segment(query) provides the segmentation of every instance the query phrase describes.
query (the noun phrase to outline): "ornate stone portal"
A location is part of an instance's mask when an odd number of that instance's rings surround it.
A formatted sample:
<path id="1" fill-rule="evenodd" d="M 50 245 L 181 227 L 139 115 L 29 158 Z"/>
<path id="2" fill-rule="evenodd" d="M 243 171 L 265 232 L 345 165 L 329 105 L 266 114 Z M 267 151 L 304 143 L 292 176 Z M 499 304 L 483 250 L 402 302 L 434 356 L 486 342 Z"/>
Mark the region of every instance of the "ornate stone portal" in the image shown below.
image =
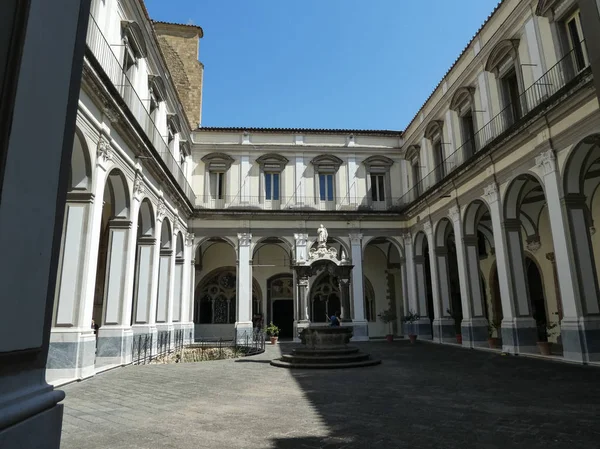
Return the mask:
<path id="1" fill-rule="evenodd" d="M 343 324 L 347 323 L 351 323 L 350 302 L 350 294 L 349 290 L 351 273 L 353 266 L 350 262 L 344 259 L 340 260 L 336 249 L 327 245 L 328 233 L 326 228 L 321 224 L 317 231 L 318 237 L 317 241 L 318 245 L 316 249 L 311 248 L 307 256 L 307 260 L 298 260 L 293 268 L 296 272 L 298 283 L 298 319 L 296 329 L 296 335 L 298 335 L 310 325 L 310 320 L 308 299 L 309 293 L 309 278 L 314 275 L 322 272 L 326 270 L 333 276 L 337 278 L 340 292 L 341 314 L 341 320 Z"/>

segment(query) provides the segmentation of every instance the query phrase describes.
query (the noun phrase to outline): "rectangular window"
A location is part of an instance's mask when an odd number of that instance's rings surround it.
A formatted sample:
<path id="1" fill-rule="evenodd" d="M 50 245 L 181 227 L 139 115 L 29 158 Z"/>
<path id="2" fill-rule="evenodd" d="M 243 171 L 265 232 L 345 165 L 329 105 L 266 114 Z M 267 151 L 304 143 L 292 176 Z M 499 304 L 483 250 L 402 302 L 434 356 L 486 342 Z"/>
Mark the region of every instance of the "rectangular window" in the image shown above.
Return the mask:
<path id="1" fill-rule="evenodd" d="M 219 172 L 210 172 L 210 194 L 212 199 L 216 199 L 220 200 L 224 198 L 224 183 L 225 173 Z"/>
<path id="2" fill-rule="evenodd" d="M 385 201 L 385 187 L 384 189 L 385 181 L 385 174 L 370 174 L 371 184 L 371 195 L 372 201 L 376 202 L 381 201 Z"/>
<path id="3" fill-rule="evenodd" d="M 319 183 L 320 201 L 333 201 L 334 197 L 334 189 L 333 174 L 319 174 Z"/>
<path id="4" fill-rule="evenodd" d="M 265 199 L 267 200 L 278 201 L 280 198 L 280 173 L 265 173 L 264 180 L 265 178 Z"/>
<path id="5" fill-rule="evenodd" d="M 434 144 L 434 156 L 436 160 L 438 177 L 437 180 L 441 180 L 446 175 L 445 162 L 445 156 L 443 146 L 440 140 Z"/>
<path id="6" fill-rule="evenodd" d="M 579 12 L 578 12 L 566 22 L 569 45 L 570 49 L 573 53 L 573 59 L 576 70 L 578 72 L 584 69 L 587 65 L 585 53 L 583 48 L 582 37 L 583 33 L 582 32 Z"/>
<path id="7" fill-rule="evenodd" d="M 508 121 L 507 125 L 511 125 L 521 118 L 522 114 L 520 102 L 519 88 L 518 84 L 517 75 L 514 69 L 501 79 L 502 93 L 504 104 L 508 115 L 507 119 Z"/>
<path id="8" fill-rule="evenodd" d="M 475 143 L 475 138 L 474 119 L 472 113 L 473 112 L 469 112 L 461 118 L 462 138 L 465 151 L 464 154 L 465 158 L 470 156 L 475 153 L 476 148 Z"/>

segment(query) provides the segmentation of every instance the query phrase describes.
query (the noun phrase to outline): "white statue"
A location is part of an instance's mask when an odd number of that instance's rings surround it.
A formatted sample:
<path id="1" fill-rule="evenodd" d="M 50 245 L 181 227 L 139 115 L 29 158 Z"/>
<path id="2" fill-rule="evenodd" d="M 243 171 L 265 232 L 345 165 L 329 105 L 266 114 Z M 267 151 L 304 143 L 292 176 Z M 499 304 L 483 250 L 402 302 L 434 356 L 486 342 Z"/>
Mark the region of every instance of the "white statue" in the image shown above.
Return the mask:
<path id="1" fill-rule="evenodd" d="M 326 245 L 328 237 L 328 233 L 326 228 L 321 224 L 317 231 L 318 235 L 318 246 L 321 247 L 326 247 Z"/>

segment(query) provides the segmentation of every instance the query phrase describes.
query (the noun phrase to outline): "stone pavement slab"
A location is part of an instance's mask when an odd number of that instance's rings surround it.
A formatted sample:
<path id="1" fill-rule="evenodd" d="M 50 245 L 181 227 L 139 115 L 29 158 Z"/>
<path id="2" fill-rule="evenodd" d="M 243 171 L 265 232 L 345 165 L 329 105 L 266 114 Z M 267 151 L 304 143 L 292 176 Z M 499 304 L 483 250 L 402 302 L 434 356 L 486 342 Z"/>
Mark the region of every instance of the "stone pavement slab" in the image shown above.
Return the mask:
<path id="1" fill-rule="evenodd" d="M 361 349 L 383 360 L 379 366 L 346 370 L 289 370 L 270 366 L 268 362 L 295 347 L 290 344 L 268 346 L 265 354 L 242 359 L 168 365 L 131 366 L 107 372 L 88 380 L 63 387 L 66 394 L 62 449 L 129 448 L 212 448 L 275 448 L 441 448 L 478 448 L 579 449 L 600 447 L 600 370 L 595 367 L 578 366 L 420 342 L 413 346 L 405 341 L 360 343 Z"/>

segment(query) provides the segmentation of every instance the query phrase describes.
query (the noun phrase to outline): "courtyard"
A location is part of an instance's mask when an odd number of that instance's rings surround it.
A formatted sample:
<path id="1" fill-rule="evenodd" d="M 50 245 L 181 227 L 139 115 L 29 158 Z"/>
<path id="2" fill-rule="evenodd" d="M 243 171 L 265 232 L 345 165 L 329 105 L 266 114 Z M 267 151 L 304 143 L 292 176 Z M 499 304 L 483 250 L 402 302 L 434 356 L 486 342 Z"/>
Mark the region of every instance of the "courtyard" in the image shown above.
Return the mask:
<path id="1" fill-rule="evenodd" d="M 269 346 L 264 354 L 247 358 L 186 364 L 131 366 L 106 372 L 88 380 L 63 387 L 65 393 L 62 449 L 81 448 L 245 448 L 462 448 L 597 448 L 600 440 L 598 368 L 567 364 L 422 342 L 411 346 L 406 340 L 392 343 L 374 342 L 360 344 L 361 349 L 384 361 L 380 366 L 350 370 L 287 370 L 270 366 L 268 361 L 292 349 L 292 344 Z"/>

